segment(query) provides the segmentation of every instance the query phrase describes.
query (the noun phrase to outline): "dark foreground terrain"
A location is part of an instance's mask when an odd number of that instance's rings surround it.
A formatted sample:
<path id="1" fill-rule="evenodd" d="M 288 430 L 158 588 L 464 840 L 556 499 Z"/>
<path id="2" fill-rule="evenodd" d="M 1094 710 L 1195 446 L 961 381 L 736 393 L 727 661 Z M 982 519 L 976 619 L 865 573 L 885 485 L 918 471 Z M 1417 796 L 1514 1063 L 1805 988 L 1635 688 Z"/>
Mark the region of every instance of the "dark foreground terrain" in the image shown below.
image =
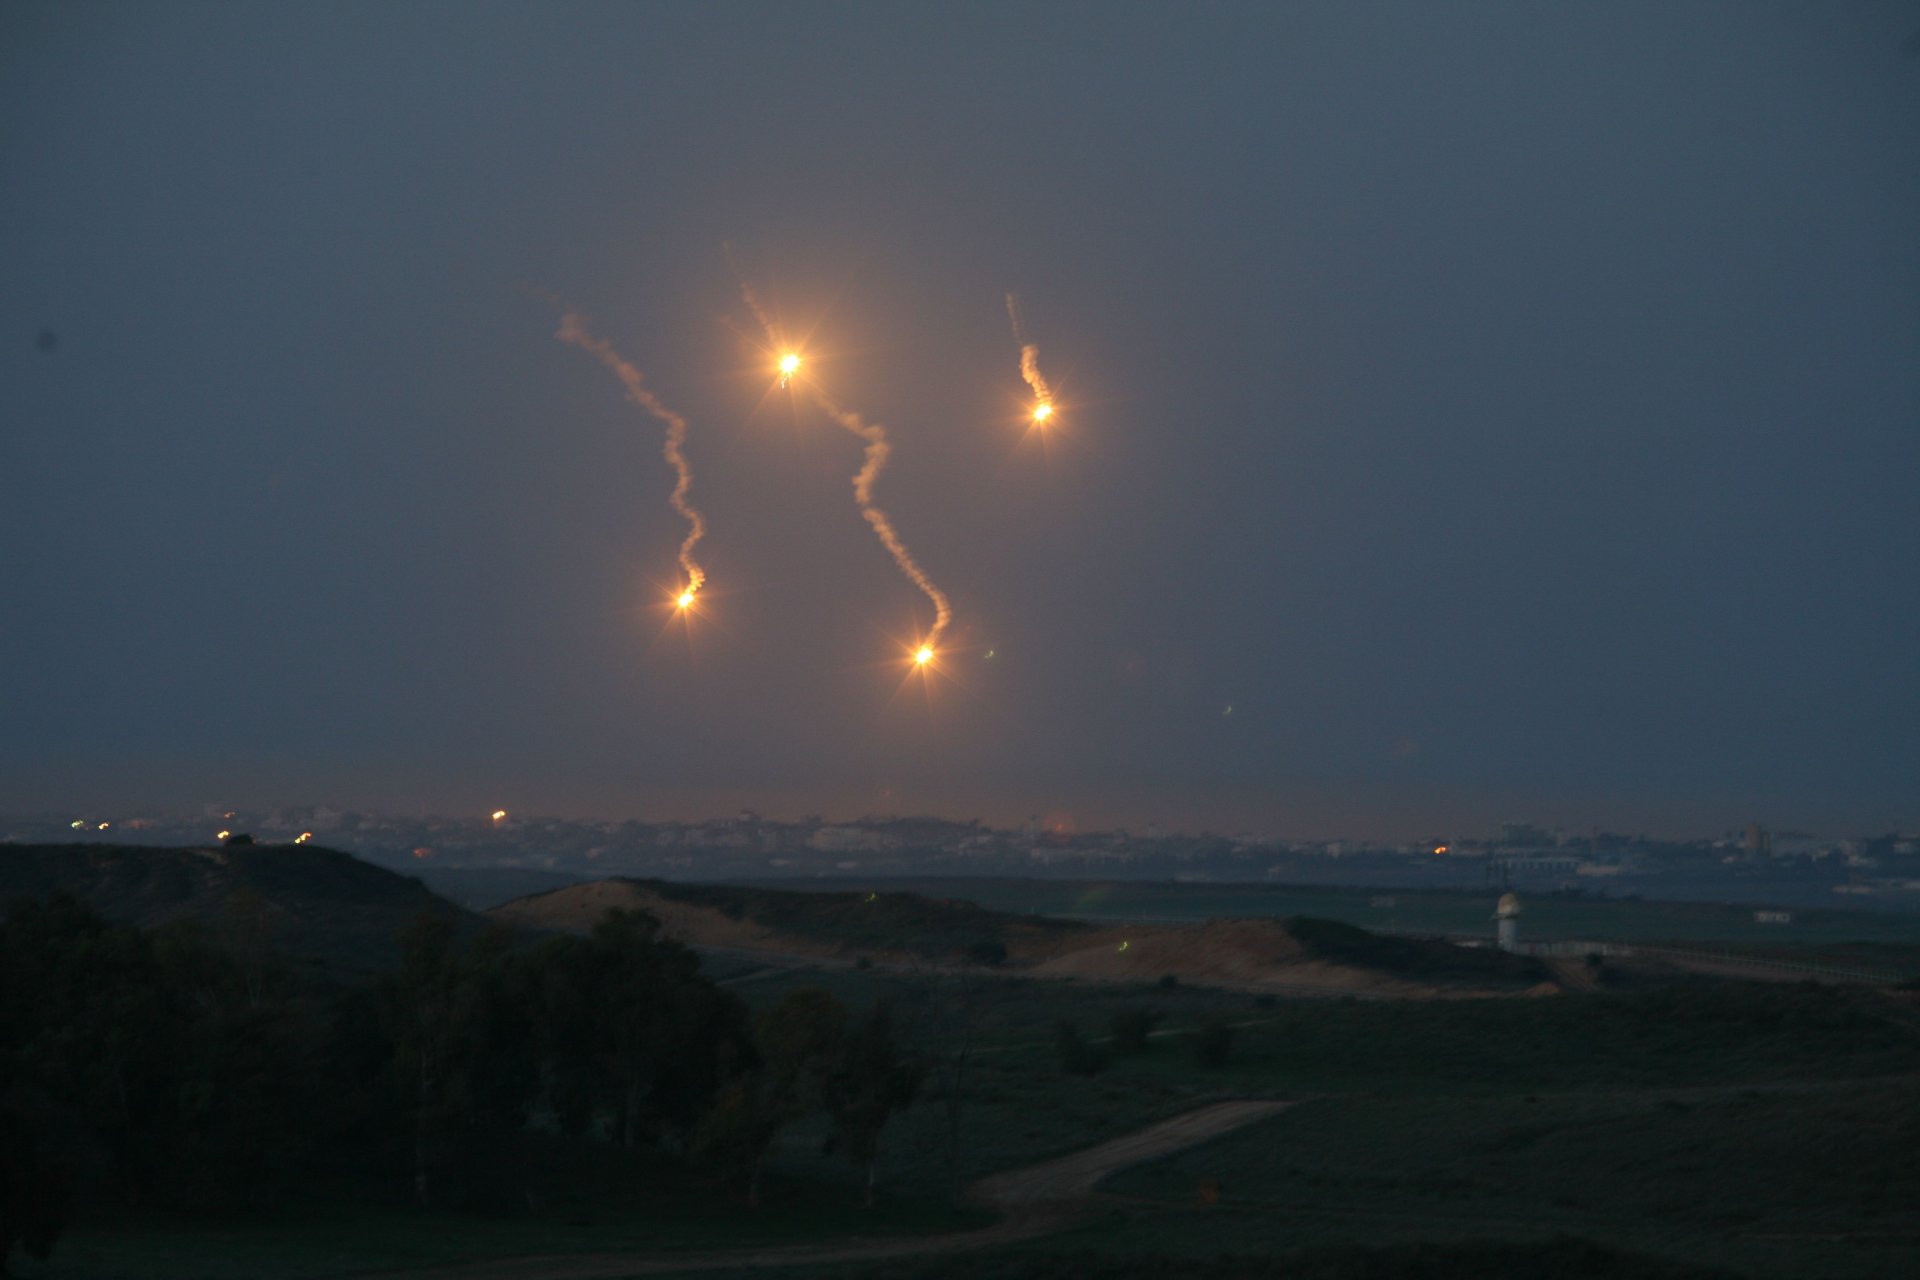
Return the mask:
<path id="1" fill-rule="evenodd" d="M 1014 970 L 983 947 L 979 916 L 931 905 L 924 917 L 963 927 L 913 963 L 860 962 L 860 955 L 689 951 L 640 915 L 613 915 L 586 934 L 515 934 L 429 901 L 378 948 L 364 942 L 368 901 L 409 901 L 418 885 L 368 881 L 330 858 L 193 881 L 196 906 L 143 928 L 59 894 L 99 880 L 97 851 L 76 850 L 70 878 L 36 852 L 43 890 L 13 903 L 0 930 L 0 1203 L 13 1271 L 30 1277 L 326 1277 L 427 1272 L 504 1277 L 667 1274 L 1090 1277 L 1907 1276 L 1920 1241 L 1920 1004 L 1898 985 L 1732 982 L 1609 960 L 1572 962 L 1564 980 L 1467 990 L 1442 982 L 1421 999 L 1218 990 L 1179 978 L 1058 982 Z M 1355 963 L 1431 965 L 1428 952 L 1308 922 L 1298 932 Z M 363 965 L 297 963 L 269 921 L 302 920 L 301 956 L 344 897 L 342 943 Z M 781 917 L 796 935 L 866 928 L 847 901 L 826 924 L 792 906 L 715 892 L 701 905 Z M 166 862 L 117 868 L 110 885 L 166 878 Z M 892 903 L 888 921 L 920 919 L 912 902 Z"/>

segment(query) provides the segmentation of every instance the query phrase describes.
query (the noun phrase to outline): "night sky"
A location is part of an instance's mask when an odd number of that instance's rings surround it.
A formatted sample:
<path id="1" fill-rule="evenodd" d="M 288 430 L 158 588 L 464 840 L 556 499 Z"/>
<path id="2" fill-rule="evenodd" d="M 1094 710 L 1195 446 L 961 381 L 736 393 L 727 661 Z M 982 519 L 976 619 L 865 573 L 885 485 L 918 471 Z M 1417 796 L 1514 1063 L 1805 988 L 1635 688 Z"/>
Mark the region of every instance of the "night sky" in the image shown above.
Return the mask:
<path id="1" fill-rule="evenodd" d="M 5 4 L 0 19 L 0 805 L 17 810 L 323 802 L 357 808 L 655 817 L 891 813 L 1407 837 L 1517 820 L 1697 835 L 1755 820 L 1845 833 L 1920 822 L 1920 4 L 1341 3 L 1288 5 Z M 935 677 L 910 677 L 904 650 L 933 618 L 853 507 L 860 443 L 773 379 L 726 246 L 825 390 L 890 430 L 895 451 L 875 495 L 955 609 Z M 709 584 L 690 628 L 666 609 L 680 536 L 658 424 L 585 352 L 554 337 L 574 307 L 685 417 Z M 1058 427 L 1033 434 L 1003 296 L 1013 290 L 1060 401 Z"/>

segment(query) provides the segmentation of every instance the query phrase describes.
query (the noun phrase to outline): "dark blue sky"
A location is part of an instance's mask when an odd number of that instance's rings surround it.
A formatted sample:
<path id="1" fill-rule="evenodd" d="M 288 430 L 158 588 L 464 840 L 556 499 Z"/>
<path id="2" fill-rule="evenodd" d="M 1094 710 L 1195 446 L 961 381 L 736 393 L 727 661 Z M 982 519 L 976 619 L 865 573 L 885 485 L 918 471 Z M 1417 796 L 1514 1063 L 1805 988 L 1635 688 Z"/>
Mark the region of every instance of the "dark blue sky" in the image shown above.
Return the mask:
<path id="1" fill-rule="evenodd" d="M 1920 4 L 1358 4 L 1252 6 L 7 5 L 0 13 L 0 806 L 16 809 L 292 802 L 639 815 L 896 811 L 1384 835 L 1448 832 L 1513 819 L 1690 833 L 1759 820 L 1835 831 L 1920 825 L 1920 56 Z M 852 508 L 857 442 L 768 389 L 722 245 L 728 243 L 834 396 L 891 428 L 896 452 L 876 495 L 956 609 L 942 680 L 901 690 L 900 643 L 931 618 Z M 680 533 L 656 424 L 585 353 L 554 341 L 554 297 L 581 309 L 688 419 L 709 604 L 690 638 L 657 608 Z M 1010 289 L 1067 410 L 1048 448 L 1024 439 Z"/>

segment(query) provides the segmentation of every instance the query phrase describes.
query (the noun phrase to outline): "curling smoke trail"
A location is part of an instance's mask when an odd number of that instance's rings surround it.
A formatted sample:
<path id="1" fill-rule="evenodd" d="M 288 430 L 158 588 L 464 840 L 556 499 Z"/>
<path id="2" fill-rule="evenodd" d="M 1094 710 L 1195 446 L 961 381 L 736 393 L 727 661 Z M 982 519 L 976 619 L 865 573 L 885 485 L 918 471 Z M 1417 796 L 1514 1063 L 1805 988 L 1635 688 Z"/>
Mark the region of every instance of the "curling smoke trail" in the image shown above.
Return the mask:
<path id="1" fill-rule="evenodd" d="M 865 421 L 856 414 L 839 406 L 809 381 L 804 384 L 818 406 L 846 430 L 865 442 L 863 465 L 852 481 L 857 507 L 903 574 L 926 594 L 935 607 L 936 619 L 915 657 L 922 666 L 932 658 L 940 638 L 951 622 L 951 608 L 947 597 L 920 566 L 895 529 L 888 515 L 873 502 L 873 488 L 892 451 L 884 425 Z M 777 351 L 783 345 L 769 315 L 729 252 L 728 256 L 740 284 L 743 299 L 765 332 L 770 348 Z M 799 365 L 782 362 L 781 386 L 788 386 Z"/>
<path id="2" fill-rule="evenodd" d="M 629 398 L 667 427 L 661 451 L 678 478 L 669 499 L 671 506 L 691 526 L 678 551 L 678 562 L 686 576 L 684 591 L 679 594 L 684 607 L 703 585 L 706 575 L 693 557 L 693 549 L 706 533 L 704 517 L 687 501 L 692 482 L 692 472 L 683 450 L 688 428 L 686 420 L 663 404 L 645 384 L 641 372 L 623 358 L 608 343 L 592 335 L 578 313 L 567 312 L 555 337 L 586 350 L 617 376 L 625 387 Z"/>
<path id="3" fill-rule="evenodd" d="M 1006 302 L 1015 340 L 1021 349 L 1021 375 L 1034 391 L 1037 406 L 1045 406 L 1049 415 L 1053 401 L 1053 394 L 1038 367 L 1038 346 L 1026 340 L 1017 295 L 1010 292 L 1006 296 Z"/>
<path id="4" fill-rule="evenodd" d="M 889 457 L 891 450 L 885 426 L 867 422 L 854 413 L 841 407 L 816 388 L 811 388 L 815 402 L 843 428 L 862 439 L 865 444 L 863 464 L 853 481 L 856 504 L 904 575 L 922 590 L 935 605 L 936 617 L 932 628 L 923 641 L 923 653 L 936 649 L 940 637 L 951 621 L 951 608 L 946 596 L 921 568 L 895 530 L 887 514 L 873 502 L 873 488 Z"/>

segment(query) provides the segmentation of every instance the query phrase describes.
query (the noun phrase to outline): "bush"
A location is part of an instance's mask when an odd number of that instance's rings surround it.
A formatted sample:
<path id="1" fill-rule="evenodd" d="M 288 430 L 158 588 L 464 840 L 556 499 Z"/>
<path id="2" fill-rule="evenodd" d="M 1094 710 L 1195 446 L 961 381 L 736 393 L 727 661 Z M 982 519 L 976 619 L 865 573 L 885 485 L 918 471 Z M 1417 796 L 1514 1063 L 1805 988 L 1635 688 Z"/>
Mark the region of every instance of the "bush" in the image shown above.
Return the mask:
<path id="1" fill-rule="evenodd" d="M 1113 1013 L 1110 1024 L 1111 1042 L 1114 1053 L 1123 1054 L 1139 1052 L 1145 1048 L 1152 1030 L 1164 1017 L 1159 1011 L 1145 1007 L 1128 1007 Z"/>
<path id="2" fill-rule="evenodd" d="M 1107 1055 L 1097 1046 L 1089 1042 L 1072 1022 L 1064 1018 L 1059 1020 L 1056 1030 L 1056 1041 L 1062 1067 L 1070 1074 L 1089 1077 L 1099 1073 L 1107 1064 Z"/>
<path id="3" fill-rule="evenodd" d="M 1230 1055 L 1232 1036 L 1232 1027 L 1218 1021 L 1207 1024 L 1191 1035 L 1189 1042 L 1196 1061 L 1202 1068 L 1218 1068 L 1226 1065 Z"/>
<path id="4" fill-rule="evenodd" d="M 1007 949 L 1004 943 L 996 939 L 984 939 L 971 944 L 966 950 L 966 958 L 973 963 L 986 966 L 1000 965 L 1007 957 Z"/>

